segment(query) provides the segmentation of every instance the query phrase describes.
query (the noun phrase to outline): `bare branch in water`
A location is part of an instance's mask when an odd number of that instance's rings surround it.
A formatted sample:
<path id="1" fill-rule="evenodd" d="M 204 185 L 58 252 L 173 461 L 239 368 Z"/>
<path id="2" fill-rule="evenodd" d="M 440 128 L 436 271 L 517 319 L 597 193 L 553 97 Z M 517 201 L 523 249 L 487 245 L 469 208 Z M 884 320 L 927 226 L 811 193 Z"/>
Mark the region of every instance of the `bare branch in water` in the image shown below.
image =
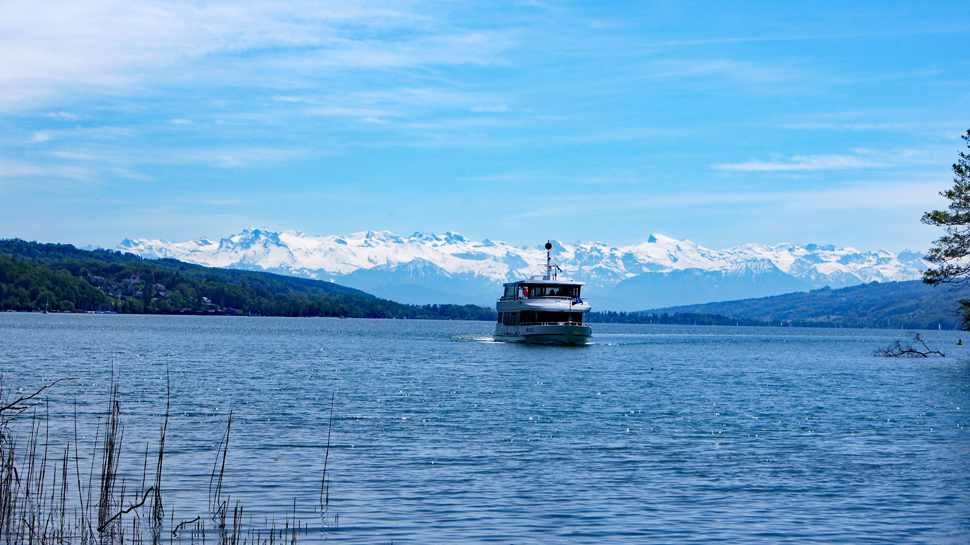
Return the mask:
<path id="1" fill-rule="evenodd" d="M 64 380 L 77 380 L 77 377 L 65 377 L 54 381 L 45 385 L 29 396 L 23 396 L 12 402 L 0 408 L 0 414 L 6 411 L 13 411 L 14 414 L 0 423 L 0 425 L 6 424 L 10 420 L 31 407 L 33 405 L 19 406 L 18 405 L 37 396 L 47 389 Z"/>
<path id="2" fill-rule="evenodd" d="M 139 503 L 130 506 L 126 509 L 123 509 L 107 520 L 101 525 L 97 529 L 99 533 L 104 531 L 110 523 L 119 517 L 132 511 L 144 505 L 152 492 L 154 491 L 154 487 L 151 487 L 145 492 L 143 497 Z"/>
<path id="3" fill-rule="evenodd" d="M 198 515 L 195 519 L 182 521 L 172 530 L 173 537 L 177 537 L 178 532 L 184 525 L 193 523 L 197 522 L 202 518 Z"/>
<path id="4" fill-rule="evenodd" d="M 913 338 L 911 342 L 906 342 L 896 339 L 889 347 L 882 349 L 877 349 L 873 354 L 881 357 L 922 357 L 926 358 L 932 355 L 937 355 L 941 357 L 947 357 L 943 352 L 931 349 L 926 343 L 919 333 L 913 333 Z M 914 346 L 917 342 L 919 346 Z"/>

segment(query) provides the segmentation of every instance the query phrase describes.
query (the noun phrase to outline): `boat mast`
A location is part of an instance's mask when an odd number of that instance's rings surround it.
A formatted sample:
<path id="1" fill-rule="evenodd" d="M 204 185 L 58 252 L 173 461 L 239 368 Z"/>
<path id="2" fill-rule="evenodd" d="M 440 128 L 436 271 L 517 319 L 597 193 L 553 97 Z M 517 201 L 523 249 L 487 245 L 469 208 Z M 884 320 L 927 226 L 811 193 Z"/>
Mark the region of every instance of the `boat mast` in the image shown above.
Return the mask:
<path id="1" fill-rule="evenodd" d="M 545 244 L 545 248 L 547 251 L 547 262 L 546 266 L 547 272 L 545 278 L 546 279 L 556 280 L 556 273 L 554 269 L 558 269 L 558 266 L 553 263 L 551 257 L 551 253 L 552 245 L 550 241 Z"/>

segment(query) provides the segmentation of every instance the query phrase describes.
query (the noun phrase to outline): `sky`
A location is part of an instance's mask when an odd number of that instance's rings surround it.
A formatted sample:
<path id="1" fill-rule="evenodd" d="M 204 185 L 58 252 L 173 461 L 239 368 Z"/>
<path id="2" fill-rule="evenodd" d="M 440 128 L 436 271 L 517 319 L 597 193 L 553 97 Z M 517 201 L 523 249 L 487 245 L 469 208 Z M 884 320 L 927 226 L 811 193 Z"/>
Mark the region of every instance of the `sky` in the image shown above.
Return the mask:
<path id="1" fill-rule="evenodd" d="M 52 0 L 40 2 L 0 1 L 0 237 L 113 248 L 125 238 L 183 240 L 226 237 L 253 226 L 324 236 L 383 229 L 399 234 L 457 232 L 473 240 L 490 239 L 531 246 L 549 239 L 637 245 L 656 233 L 718 249 L 746 243 L 834 244 L 865 250 L 927 250 L 942 231 L 919 223 L 923 212 L 948 205 L 938 192 L 952 186 L 952 168 L 970 124 L 970 11 L 964 1 L 795 2 L 417 2 Z"/>

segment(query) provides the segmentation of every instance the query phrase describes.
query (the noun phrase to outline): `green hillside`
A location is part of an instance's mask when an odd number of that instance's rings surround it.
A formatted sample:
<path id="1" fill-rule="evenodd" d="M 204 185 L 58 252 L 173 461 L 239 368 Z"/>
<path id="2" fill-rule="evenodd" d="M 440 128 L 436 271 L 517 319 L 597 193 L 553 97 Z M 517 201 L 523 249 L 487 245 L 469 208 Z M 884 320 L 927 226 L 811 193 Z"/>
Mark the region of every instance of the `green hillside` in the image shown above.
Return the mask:
<path id="1" fill-rule="evenodd" d="M 760 320 L 775 325 L 874 328 L 907 329 L 959 329 L 961 321 L 958 300 L 970 297 L 970 291 L 955 290 L 953 285 L 930 286 L 919 281 L 873 283 L 834 290 L 827 288 L 811 291 L 754 299 L 673 307 L 635 313 L 645 321 L 667 314 L 704 314 L 735 318 Z"/>
<path id="2" fill-rule="evenodd" d="M 371 318 L 405 318 L 494 320 L 494 311 L 471 305 L 405 305 L 381 299 L 357 290 L 326 282 L 258 272 L 210 268 L 169 259 L 147 260 L 134 255 L 104 250 L 88 251 L 62 244 L 44 244 L 8 238 L 0 241 L 0 310 L 33 311 L 48 309 L 55 311 L 104 311 L 124 313 L 169 314 L 256 314 L 266 316 L 337 316 Z"/>

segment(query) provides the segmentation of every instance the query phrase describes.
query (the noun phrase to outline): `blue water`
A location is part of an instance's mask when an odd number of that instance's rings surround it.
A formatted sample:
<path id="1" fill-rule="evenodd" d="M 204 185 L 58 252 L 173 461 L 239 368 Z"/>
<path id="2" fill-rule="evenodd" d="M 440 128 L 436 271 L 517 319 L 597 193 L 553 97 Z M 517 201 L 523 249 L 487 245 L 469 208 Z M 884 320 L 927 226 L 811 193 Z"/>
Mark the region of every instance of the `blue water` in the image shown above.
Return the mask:
<path id="1" fill-rule="evenodd" d="M 156 443 L 170 377 L 172 407 L 162 490 L 174 521 L 205 514 L 209 477 L 230 408 L 234 411 L 224 490 L 243 505 L 254 524 L 283 521 L 295 509 L 311 530 L 302 542 L 374 543 L 970 543 L 970 438 L 966 428 L 970 391 L 970 349 L 956 344 L 964 332 L 922 332 L 931 346 L 951 354 L 946 358 L 879 358 L 872 351 L 908 334 L 904 331 L 678 326 L 595 326 L 593 344 L 586 347 L 529 346 L 490 342 L 491 323 L 415 321 L 17 314 L 0 314 L 0 365 L 5 387 L 27 391 L 66 375 L 78 379 L 57 385 L 39 414 L 49 413 L 52 441 L 73 439 L 75 397 L 82 445 L 92 440 L 98 415 L 103 411 L 112 374 L 120 386 L 125 427 L 125 470 L 133 480 L 141 475 L 146 445 Z M 318 505 L 332 395 L 334 414 L 329 460 L 330 503 L 323 519 Z"/>

